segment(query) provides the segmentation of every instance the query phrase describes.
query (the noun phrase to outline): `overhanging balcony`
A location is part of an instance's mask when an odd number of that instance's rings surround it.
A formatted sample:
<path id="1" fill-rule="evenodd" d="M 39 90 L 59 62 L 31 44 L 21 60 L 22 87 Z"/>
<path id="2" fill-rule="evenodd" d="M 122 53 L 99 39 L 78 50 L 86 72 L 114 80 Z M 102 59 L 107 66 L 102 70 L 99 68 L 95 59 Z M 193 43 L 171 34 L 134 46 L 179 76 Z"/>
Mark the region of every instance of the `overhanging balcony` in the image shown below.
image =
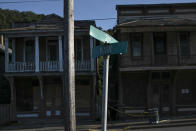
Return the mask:
<path id="1" fill-rule="evenodd" d="M 5 72 L 35 72 L 36 66 L 35 67 L 35 62 L 16 62 L 14 63 L 10 63 L 8 67 L 8 70 Z M 42 72 L 61 72 L 62 70 L 60 68 L 59 61 L 43 61 L 39 62 L 39 71 Z M 86 60 L 82 61 L 76 60 L 75 63 L 75 70 L 78 71 L 92 71 L 92 69 L 90 60 Z"/>

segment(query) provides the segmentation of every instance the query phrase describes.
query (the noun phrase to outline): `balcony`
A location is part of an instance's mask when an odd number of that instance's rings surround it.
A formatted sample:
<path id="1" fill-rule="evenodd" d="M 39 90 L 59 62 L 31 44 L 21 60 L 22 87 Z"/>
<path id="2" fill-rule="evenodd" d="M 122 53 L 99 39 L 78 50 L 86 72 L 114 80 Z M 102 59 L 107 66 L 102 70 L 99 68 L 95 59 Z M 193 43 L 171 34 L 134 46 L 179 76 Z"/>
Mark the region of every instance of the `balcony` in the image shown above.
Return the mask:
<path id="1" fill-rule="evenodd" d="M 6 72 L 35 72 L 36 68 L 35 63 L 33 62 L 16 62 L 14 63 L 10 63 Z M 41 61 L 39 64 L 39 72 L 59 72 L 64 71 L 60 68 L 59 61 Z M 75 70 L 78 71 L 92 71 L 91 63 L 90 60 L 82 61 L 77 61 L 79 60 L 75 61 Z M 94 67 L 93 70 L 94 72 Z"/>

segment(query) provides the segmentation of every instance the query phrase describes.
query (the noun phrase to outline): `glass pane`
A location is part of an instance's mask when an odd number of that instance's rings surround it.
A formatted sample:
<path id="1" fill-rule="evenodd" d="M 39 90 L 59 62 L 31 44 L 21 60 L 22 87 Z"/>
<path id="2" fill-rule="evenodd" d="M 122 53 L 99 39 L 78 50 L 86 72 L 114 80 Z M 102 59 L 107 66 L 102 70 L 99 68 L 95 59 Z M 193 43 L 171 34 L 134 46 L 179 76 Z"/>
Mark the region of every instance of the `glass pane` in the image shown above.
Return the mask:
<path id="1" fill-rule="evenodd" d="M 25 47 L 25 60 L 28 61 L 34 61 L 34 51 L 35 53 L 34 48 L 34 41 L 32 40 L 28 40 L 27 42 L 26 40 Z"/>
<path id="2" fill-rule="evenodd" d="M 167 53 L 166 52 L 166 37 L 165 33 L 156 33 L 154 36 L 155 51 L 156 54 L 159 55 Z"/>
<path id="3" fill-rule="evenodd" d="M 186 56 L 189 55 L 190 51 L 189 53 L 189 41 L 188 37 L 189 37 L 188 33 L 181 33 L 180 36 L 180 46 L 181 54 L 182 56 Z"/>
<path id="4" fill-rule="evenodd" d="M 141 56 L 142 54 L 142 35 L 140 34 L 136 34 L 132 36 L 132 56 Z"/>
<path id="5" fill-rule="evenodd" d="M 49 60 L 52 61 L 57 61 L 57 45 L 49 45 Z"/>
<path id="6" fill-rule="evenodd" d="M 76 59 L 78 60 L 82 60 L 82 44 L 81 39 L 77 39 L 76 42 Z"/>

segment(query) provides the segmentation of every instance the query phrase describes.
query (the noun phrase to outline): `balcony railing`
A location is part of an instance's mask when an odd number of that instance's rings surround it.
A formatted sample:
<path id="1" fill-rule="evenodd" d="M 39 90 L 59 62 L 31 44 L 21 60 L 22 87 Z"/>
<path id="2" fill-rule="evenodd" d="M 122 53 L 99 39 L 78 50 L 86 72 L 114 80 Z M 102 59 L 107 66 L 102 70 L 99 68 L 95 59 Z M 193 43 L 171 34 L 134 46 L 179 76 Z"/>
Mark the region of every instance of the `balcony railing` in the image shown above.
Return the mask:
<path id="1" fill-rule="evenodd" d="M 57 61 L 43 61 L 41 62 L 40 63 L 40 71 L 47 71 L 45 72 L 52 71 L 59 71 L 60 67 L 59 69 L 59 62 Z"/>
<path id="2" fill-rule="evenodd" d="M 7 72 L 35 72 L 35 63 L 33 62 L 16 62 L 14 63 L 10 63 L 8 66 Z M 40 61 L 39 66 L 39 71 L 42 72 L 55 72 L 60 71 L 59 61 Z M 75 62 L 75 67 L 76 71 L 91 71 L 91 62 L 88 60 L 81 61 L 77 60 Z"/>
<path id="3" fill-rule="evenodd" d="M 76 71 L 90 71 L 91 69 L 91 62 L 87 60 L 79 61 L 81 60 L 76 60 L 75 63 L 75 67 Z"/>
<path id="4" fill-rule="evenodd" d="M 33 62 L 14 62 L 16 63 L 9 64 L 8 68 L 8 72 L 33 72 L 35 69 L 35 63 Z"/>

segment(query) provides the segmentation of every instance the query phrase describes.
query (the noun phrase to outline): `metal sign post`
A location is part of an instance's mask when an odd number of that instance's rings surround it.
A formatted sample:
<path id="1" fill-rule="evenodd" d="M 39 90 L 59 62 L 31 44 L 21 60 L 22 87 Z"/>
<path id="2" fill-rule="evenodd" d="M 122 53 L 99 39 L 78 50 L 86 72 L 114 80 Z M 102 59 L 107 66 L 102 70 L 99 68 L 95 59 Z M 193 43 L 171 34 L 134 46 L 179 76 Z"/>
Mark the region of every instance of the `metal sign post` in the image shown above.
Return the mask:
<path id="1" fill-rule="evenodd" d="M 105 45 L 100 45 L 93 48 L 93 52 L 92 57 L 95 58 L 100 56 L 104 56 L 104 61 L 103 80 L 103 84 L 102 101 L 102 131 L 107 131 L 107 115 L 108 97 L 108 86 L 109 68 L 109 61 L 110 55 L 115 54 L 123 54 L 127 52 L 127 42 L 119 42 L 113 38 L 113 37 L 102 31 L 92 26 L 90 28 L 90 35 L 100 41 L 106 43 Z"/>
<path id="2" fill-rule="evenodd" d="M 103 79 L 103 86 L 102 101 L 102 131 L 106 131 L 107 129 L 107 113 L 108 97 L 108 85 L 109 69 L 109 60 L 110 56 L 108 54 L 106 57 L 105 55 L 104 62 L 104 68 L 103 72 L 104 70 Z"/>

